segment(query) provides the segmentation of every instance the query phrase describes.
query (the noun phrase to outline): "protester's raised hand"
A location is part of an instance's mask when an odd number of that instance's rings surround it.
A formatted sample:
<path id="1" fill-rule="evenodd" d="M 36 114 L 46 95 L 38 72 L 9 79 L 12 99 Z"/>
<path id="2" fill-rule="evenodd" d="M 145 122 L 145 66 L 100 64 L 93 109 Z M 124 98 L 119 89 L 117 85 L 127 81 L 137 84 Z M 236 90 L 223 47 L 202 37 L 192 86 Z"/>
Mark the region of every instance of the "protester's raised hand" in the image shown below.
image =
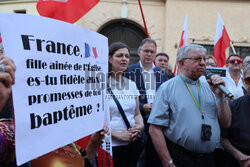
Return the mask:
<path id="1" fill-rule="evenodd" d="M 0 105 L 0 111 L 1 111 L 9 97 L 11 93 L 11 85 L 15 83 L 15 75 L 14 73 L 16 69 L 16 67 L 12 59 L 9 58 L 5 56 L 0 56 L 0 100 L 1 98 Z"/>
<path id="2" fill-rule="evenodd" d="M 13 60 L 5 56 L 0 56 L 0 81 L 5 84 L 6 87 L 9 87 L 12 86 L 10 85 L 15 83 L 15 75 L 16 67 Z"/>
<path id="3" fill-rule="evenodd" d="M 91 141 L 92 143 L 100 146 L 103 142 L 103 140 L 105 136 L 106 135 L 110 135 L 109 130 L 109 129 L 106 124 L 104 124 L 103 129 L 99 131 L 94 133 L 94 134 L 91 135 Z"/>

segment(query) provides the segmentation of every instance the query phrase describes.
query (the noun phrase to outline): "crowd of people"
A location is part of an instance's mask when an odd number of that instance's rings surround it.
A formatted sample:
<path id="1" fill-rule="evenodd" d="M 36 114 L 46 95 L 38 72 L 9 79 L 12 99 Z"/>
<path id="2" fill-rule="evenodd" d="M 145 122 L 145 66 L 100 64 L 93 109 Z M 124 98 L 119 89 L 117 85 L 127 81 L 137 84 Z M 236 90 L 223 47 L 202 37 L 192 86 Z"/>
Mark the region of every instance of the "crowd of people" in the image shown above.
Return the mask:
<path id="1" fill-rule="evenodd" d="M 175 76 L 169 65 L 169 56 L 165 53 L 161 52 L 157 54 L 157 45 L 154 39 L 146 38 L 140 44 L 137 52 L 140 59 L 136 64 L 129 65 L 130 55 L 130 48 L 122 42 L 115 42 L 109 46 L 109 73 L 107 85 L 107 92 L 112 98 L 108 98 L 110 117 L 110 128 L 112 140 L 113 162 L 113 167 L 230 167 L 250 167 L 250 135 L 249 122 L 250 114 L 249 110 L 250 104 L 250 56 L 246 56 L 243 61 L 240 55 L 230 55 L 226 61 L 226 66 L 229 70 L 225 78 L 218 75 L 213 75 L 208 80 L 203 77 L 207 67 L 217 67 L 216 59 L 210 55 L 206 55 L 206 50 L 202 45 L 190 44 L 179 48 L 176 59 L 180 73 Z M 106 124 L 102 130 L 93 134 L 89 143 L 83 154 L 81 149 L 77 151 L 77 143 L 73 143 L 40 157 L 24 165 L 33 167 L 50 166 L 54 158 L 60 159 L 67 166 L 96 166 L 96 151 L 100 146 L 105 134 L 110 134 Z M 15 62 L 2 54 L 0 58 L 0 118 L 6 118 L 5 123 L 13 117 L 11 97 L 11 85 L 15 83 Z M 0 125 L 0 166 L 8 164 L 14 159 L 14 153 L 13 138 L 6 136 L 6 132 L 13 134 L 13 121 L 5 132 Z M 233 94 L 233 98 L 228 99 L 217 85 L 222 85 Z M 72 154 L 77 155 L 73 157 L 65 154 L 66 150 L 71 150 Z M 9 145 L 4 144 L 9 141 Z"/>

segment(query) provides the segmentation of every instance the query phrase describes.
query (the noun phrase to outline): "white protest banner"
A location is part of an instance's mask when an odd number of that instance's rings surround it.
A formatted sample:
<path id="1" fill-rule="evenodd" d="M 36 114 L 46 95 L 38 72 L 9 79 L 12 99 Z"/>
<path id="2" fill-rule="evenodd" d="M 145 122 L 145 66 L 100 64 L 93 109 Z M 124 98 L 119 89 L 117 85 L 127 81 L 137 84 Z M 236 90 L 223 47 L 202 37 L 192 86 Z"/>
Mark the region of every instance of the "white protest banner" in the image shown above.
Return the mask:
<path id="1" fill-rule="evenodd" d="M 228 69 L 227 68 L 219 67 L 206 67 L 206 70 L 211 72 L 211 73 L 220 75 L 222 77 L 226 77 L 227 73 L 228 73 Z"/>
<path id="2" fill-rule="evenodd" d="M 16 82 L 13 88 L 13 95 L 15 114 L 15 129 L 16 151 L 17 164 L 19 165 L 24 163 L 95 132 L 103 127 L 104 117 L 107 107 L 105 100 L 105 79 L 108 67 L 108 42 L 107 38 L 95 32 L 67 23 L 43 17 L 37 16 L 14 14 L 0 14 L 0 30 L 6 55 L 14 60 L 17 67 L 16 76 Z"/>

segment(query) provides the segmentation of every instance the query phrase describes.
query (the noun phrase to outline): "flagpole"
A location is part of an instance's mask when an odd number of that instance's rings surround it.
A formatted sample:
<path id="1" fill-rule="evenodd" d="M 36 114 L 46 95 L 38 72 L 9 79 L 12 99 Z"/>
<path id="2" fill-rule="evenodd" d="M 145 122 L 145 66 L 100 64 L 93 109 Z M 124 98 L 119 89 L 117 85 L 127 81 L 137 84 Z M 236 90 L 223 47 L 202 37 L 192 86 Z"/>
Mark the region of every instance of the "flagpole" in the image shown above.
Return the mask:
<path id="1" fill-rule="evenodd" d="M 140 8 L 140 10 L 141 12 L 144 25 L 147 38 L 149 38 L 149 36 L 146 23 L 145 18 L 144 16 L 142 7 L 141 2 L 142 1 L 138 0 Z"/>
<path id="2" fill-rule="evenodd" d="M 227 48 L 231 46 L 234 53 L 234 54 L 236 53 L 229 36 L 227 32 L 226 28 L 221 17 L 220 13 L 218 13 L 216 28 L 214 44 L 214 50 L 213 55 L 217 61 L 218 68 L 219 67 L 223 67 L 225 65 L 226 61 L 225 62 L 226 57 L 226 53 L 225 52 Z"/>
<path id="3" fill-rule="evenodd" d="M 230 40 L 230 45 L 232 50 L 235 55 L 236 55 L 236 52 L 232 42 Z"/>
<path id="4" fill-rule="evenodd" d="M 186 14 L 185 17 L 184 23 L 181 36 L 181 39 L 177 50 L 179 50 L 179 48 L 185 45 L 186 45 L 187 41 L 187 26 L 188 18 L 188 14 Z M 179 74 L 179 69 L 177 65 L 178 61 L 177 63 L 176 61 L 174 69 L 174 74 L 177 74 L 175 73 Z"/>

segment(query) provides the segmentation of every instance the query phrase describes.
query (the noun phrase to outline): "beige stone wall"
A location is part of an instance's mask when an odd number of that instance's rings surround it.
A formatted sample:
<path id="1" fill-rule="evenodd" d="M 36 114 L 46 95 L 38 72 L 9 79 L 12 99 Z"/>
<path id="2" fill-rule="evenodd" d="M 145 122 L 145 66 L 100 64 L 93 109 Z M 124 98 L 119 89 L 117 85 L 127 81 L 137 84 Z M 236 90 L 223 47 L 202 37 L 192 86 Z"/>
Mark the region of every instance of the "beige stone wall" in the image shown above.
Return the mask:
<path id="1" fill-rule="evenodd" d="M 113 20 L 117 19 L 121 19 L 121 14 L 122 0 L 101 0 L 92 10 L 79 20 L 76 24 L 83 27 L 96 31 L 97 31 L 104 25 Z M 148 28 L 149 35 L 156 40 L 158 46 L 158 50 L 162 52 L 164 44 L 165 16 L 165 0 L 141 0 Z M 36 1 L 22 1 L 10 1 L 0 2 L 0 13 L 12 13 L 16 10 L 20 10 L 25 9 L 27 12 L 27 14 L 31 14 L 38 15 L 36 8 Z M 135 22 L 143 28 L 144 28 L 142 18 L 137 0 L 128 0 L 127 3 L 128 10 L 128 14 L 126 19 L 130 20 L 133 22 Z"/>
<path id="2" fill-rule="evenodd" d="M 171 57 L 171 64 L 174 64 L 175 60 L 175 56 L 177 52 L 177 48 L 174 47 L 177 42 L 179 44 L 181 33 L 182 28 L 184 23 L 185 14 L 189 14 L 188 23 L 188 43 L 191 43 L 192 39 L 195 39 L 195 42 L 198 42 L 206 44 L 213 44 L 216 29 L 217 15 L 218 11 L 221 15 L 229 35 L 234 44 L 240 46 L 250 46 L 250 1 L 233 0 L 235 1 L 220 0 L 214 1 L 216 0 L 205 1 L 207 0 L 167 0 L 166 7 L 166 18 L 165 41 L 164 51 L 167 51 Z"/>
<path id="3" fill-rule="evenodd" d="M 157 41 L 158 51 L 162 51 L 167 52 L 170 56 L 170 63 L 174 65 L 177 49 L 175 44 L 179 44 L 181 33 L 184 22 L 185 14 L 189 14 L 188 27 L 188 43 L 191 43 L 192 39 L 195 39 L 195 42 L 207 44 L 213 44 L 215 33 L 217 18 L 217 13 L 220 12 L 229 35 L 234 44 L 240 46 L 250 46 L 250 0 L 141 0 L 150 36 Z M 100 0 L 100 2 L 88 13 L 75 24 L 92 30 L 97 31 L 106 24 L 115 19 L 121 19 L 121 14 L 122 0 Z M 13 13 L 14 10 L 20 10 L 25 9 L 29 15 L 30 14 L 38 15 L 36 8 L 36 0 L 21 1 L 8 1 L 0 2 L 0 13 Z M 136 22 L 142 28 L 144 27 L 140 11 L 137 0 L 127 0 L 128 14 L 126 19 Z"/>
<path id="4" fill-rule="evenodd" d="M 121 14 L 122 0 L 101 0 L 101 2 L 97 4 L 94 8 L 81 19 L 76 24 L 96 31 L 101 27 L 111 21 L 117 19 L 121 19 Z M 161 51 L 163 50 L 164 41 L 165 13 L 165 3 L 162 1 L 144 1 L 142 0 L 142 4 L 145 17 L 147 24 L 148 30 L 150 37 L 156 40 L 158 46 L 158 50 Z M 137 0 L 128 0 L 127 4 L 128 12 L 127 19 L 137 23 L 144 29 L 144 25 Z"/>
<path id="5" fill-rule="evenodd" d="M 21 1 L 16 1 L 12 0 L 10 1 L 6 1 L 0 2 L 0 13 L 14 13 L 15 10 L 26 10 L 27 14 L 39 15 L 38 14 L 38 13 L 36 9 L 36 2 L 35 0 Z"/>

